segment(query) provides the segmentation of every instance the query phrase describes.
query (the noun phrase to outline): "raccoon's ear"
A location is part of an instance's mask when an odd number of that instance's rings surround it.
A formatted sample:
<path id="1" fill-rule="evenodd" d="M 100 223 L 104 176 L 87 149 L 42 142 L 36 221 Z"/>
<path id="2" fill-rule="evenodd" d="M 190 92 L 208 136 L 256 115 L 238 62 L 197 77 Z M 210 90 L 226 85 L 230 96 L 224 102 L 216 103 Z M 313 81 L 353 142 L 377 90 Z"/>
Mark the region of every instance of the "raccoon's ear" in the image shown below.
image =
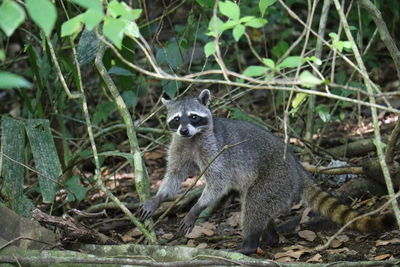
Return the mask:
<path id="1" fill-rule="evenodd" d="M 208 106 L 210 102 L 211 98 L 211 93 L 209 89 L 206 89 L 202 90 L 198 97 L 198 101 L 205 106 Z"/>
<path id="2" fill-rule="evenodd" d="M 167 100 L 166 98 L 162 97 L 161 100 L 163 104 L 163 105 L 168 106 L 170 104 L 171 100 Z"/>
<path id="3" fill-rule="evenodd" d="M 162 96 L 161 100 L 164 106 L 169 106 L 172 101 L 169 95 L 168 95 L 164 92 L 162 95 Z"/>

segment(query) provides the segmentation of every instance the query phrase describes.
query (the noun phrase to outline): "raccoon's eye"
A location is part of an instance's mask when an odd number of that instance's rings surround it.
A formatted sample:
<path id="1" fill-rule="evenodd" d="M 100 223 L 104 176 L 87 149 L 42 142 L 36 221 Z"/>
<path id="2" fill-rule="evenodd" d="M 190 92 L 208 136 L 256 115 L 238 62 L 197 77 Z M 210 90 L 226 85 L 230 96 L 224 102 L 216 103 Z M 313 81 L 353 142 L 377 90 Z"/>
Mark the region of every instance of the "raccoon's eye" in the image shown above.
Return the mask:
<path id="1" fill-rule="evenodd" d="M 190 117 L 193 121 L 194 120 L 198 119 L 198 116 L 194 114 L 190 115 Z"/>
<path id="2" fill-rule="evenodd" d="M 180 121 L 180 117 L 178 116 L 174 118 L 174 121 L 179 122 Z"/>

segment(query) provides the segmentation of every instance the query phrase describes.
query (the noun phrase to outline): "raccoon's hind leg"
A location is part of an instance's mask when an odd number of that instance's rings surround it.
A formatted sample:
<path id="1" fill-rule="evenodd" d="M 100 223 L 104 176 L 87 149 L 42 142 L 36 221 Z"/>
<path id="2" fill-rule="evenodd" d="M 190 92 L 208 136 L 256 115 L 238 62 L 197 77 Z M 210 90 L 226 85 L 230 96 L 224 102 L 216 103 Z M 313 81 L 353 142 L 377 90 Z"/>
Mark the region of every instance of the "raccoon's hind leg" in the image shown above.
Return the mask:
<path id="1" fill-rule="evenodd" d="M 274 226 L 273 217 L 280 213 L 285 206 L 286 196 L 285 194 L 278 190 L 273 190 L 274 186 L 270 183 L 257 179 L 253 185 L 242 195 L 242 209 L 241 214 L 242 220 L 243 246 L 237 251 L 246 254 L 255 253 L 262 239 L 264 245 L 273 246 L 279 243 L 279 237 Z"/>
<path id="2" fill-rule="evenodd" d="M 261 240 L 261 242 L 263 246 L 268 246 L 273 247 L 279 244 L 279 236 L 277 230 L 276 232 L 276 227 L 274 222 L 273 221 L 271 218 L 267 226 L 262 233 Z"/>

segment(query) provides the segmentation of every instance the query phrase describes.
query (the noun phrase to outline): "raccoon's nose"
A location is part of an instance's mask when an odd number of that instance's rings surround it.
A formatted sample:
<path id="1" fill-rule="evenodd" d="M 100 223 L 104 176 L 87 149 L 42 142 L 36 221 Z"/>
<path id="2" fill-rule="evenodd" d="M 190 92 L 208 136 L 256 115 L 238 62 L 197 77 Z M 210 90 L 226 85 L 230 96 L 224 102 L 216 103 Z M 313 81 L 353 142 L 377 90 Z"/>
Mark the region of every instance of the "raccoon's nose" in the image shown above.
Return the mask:
<path id="1" fill-rule="evenodd" d="M 186 128 L 182 128 L 181 130 L 180 128 L 180 133 L 182 136 L 186 136 L 189 135 L 189 130 Z"/>

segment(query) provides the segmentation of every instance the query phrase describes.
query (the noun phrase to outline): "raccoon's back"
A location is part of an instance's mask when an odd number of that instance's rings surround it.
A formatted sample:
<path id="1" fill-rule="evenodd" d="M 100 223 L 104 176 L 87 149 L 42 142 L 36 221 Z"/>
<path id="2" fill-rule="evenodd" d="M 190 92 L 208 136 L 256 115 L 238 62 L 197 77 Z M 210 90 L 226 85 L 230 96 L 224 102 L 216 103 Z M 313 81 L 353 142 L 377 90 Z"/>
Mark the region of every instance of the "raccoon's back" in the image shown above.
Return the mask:
<path id="1" fill-rule="evenodd" d="M 294 155 L 285 145 L 282 140 L 267 130 L 255 124 L 246 121 L 218 118 L 214 118 L 214 133 L 220 150 L 221 148 L 226 145 L 236 144 L 242 142 L 243 143 L 229 149 L 228 151 L 224 152 L 228 158 L 228 159 L 237 164 L 245 164 L 247 167 L 260 170 L 261 169 L 273 169 L 282 168 L 297 169 L 298 164 L 299 164 Z"/>
<path id="2" fill-rule="evenodd" d="M 277 137 L 267 130 L 253 123 L 245 121 L 222 118 L 213 117 L 214 125 L 214 133 L 221 148 L 225 145 L 229 145 L 245 141 L 245 143 L 239 148 L 236 150 L 251 149 L 251 153 L 258 152 L 268 152 L 265 154 L 270 154 L 279 150 L 284 150 L 284 143 Z"/>

